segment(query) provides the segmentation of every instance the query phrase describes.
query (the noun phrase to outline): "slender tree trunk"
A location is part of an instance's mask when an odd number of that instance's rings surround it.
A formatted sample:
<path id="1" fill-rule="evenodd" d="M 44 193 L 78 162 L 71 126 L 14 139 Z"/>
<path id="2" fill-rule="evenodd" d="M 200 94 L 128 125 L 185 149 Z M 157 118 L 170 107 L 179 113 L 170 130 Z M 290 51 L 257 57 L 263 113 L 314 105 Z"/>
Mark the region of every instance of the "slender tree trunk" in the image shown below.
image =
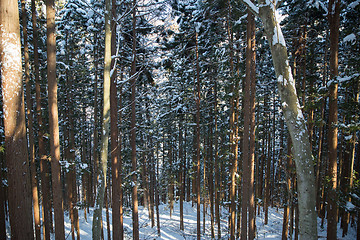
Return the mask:
<path id="1" fill-rule="evenodd" d="M 249 172 L 250 176 L 249 181 L 249 202 L 248 206 L 249 212 L 249 224 L 248 239 L 251 240 L 255 239 L 255 207 L 254 184 L 254 180 L 255 148 L 255 115 L 256 93 L 256 71 L 255 66 L 256 68 L 255 62 L 256 58 L 255 45 L 255 22 L 254 17 L 249 11 L 248 13 L 250 16 L 249 20 L 250 22 L 250 26 L 251 52 L 249 53 L 251 61 L 250 69 L 250 117 L 250 129 L 249 160 Z"/>
<path id="2" fill-rule="evenodd" d="M 217 118 L 218 114 L 217 105 L 218 107 L 217 92 L 217 83 L 215 79 L 214 84 L 214 129 L 215 133 L 214 140 L 215 141 L 214 145 L 215 157 L 214 155 L 215 161 L 215 181 L 214 185 L 215 193 L 215 215 L 217 226 L 217 236 L 220 240 L 221 236 L 221 232 L 220 205 L 220 173 L 218 149 L 218 123 Z"/>
<path id="3" fill-rule="evenodd" d="M 182 120 L 182 115 L 180 115 L 179 122 L 179 152 L 180 170 L 180 182 L 179 180 L 180 186 L 180 226 L 180 230 L 184 230 L 183 209 L 184 193 L 184 184 L 183 180 L 184 176 L 184 164 L 183 147 L 183 143 Z"/>
<path id="4" fill-rule="evenodd" d="M 80 237 L 79 221 L 78 214 L 78 210 L 76 205 L 77 201 L 76 178 L 75 153 L 74 117 L 73 109 L 74 107 L 73 102 L 73 94 L 72 90 L 73 86 L 73 73 L 71 72 L 72 64 L 70 60 L 72 56 L 71 52 L 67 48 L 67 53 L 66 57 L 67 63 L 70 66 L 66 73 L 67 83 L 66 81 L 67 87 L 67 97 L 66 101 L 67 107 L 67 117 L 68 123 L 67 128 L 68 132 L 67 158 L 70 163 L 70 168 L 68 174 L 67 173 L 68 178 L 69 210 L 70 214 L 72 230 L 72 236 L 75 240 L 75 230 L 77 235 L 77 239 L 81 238 Z M 68 46 L 67 35 L 66 36 L 66 46 Z"/>
<path id="5" fill-rule="evenodd" d="M 287 168 L 286 177 L 286 181 L 285 200 L 284 212 L 283 221 L 282 236 L 282 240 L 286 240 L 288 239 L 289 231 L 289 207 L 291 203 L 290 200 L 292 199 L 290 198 L 291 192 L 291 177 L 293 173 L 292 172 L 292 165 L 293 165 L 292 161 L 291 150 L 291 140 L 289 135 L 287 143 L 287 157 L 286 170 Z"/>
<path id="6" fill-rule="evenodd" d="M 61 180 L 60 153 L 59 127 L 58 118 L 57 88 L 56 69 L 56 50 L 55 27 L 55 5 L 54 0 L 47 0 L 46 3 L 47 29 L 47 54 L 48 62 L 47 67 L 48 89 L 49 126 L 50 130 L 50 148 L 52 176 L 53 196 L 57 196 L 53 200 L 55 225 L 55 237 L 60 240 L 65 239 L 64 224 L 63 199 L 62 194 Z"/>
<path id="7" fill-rule="evenodd" d="M 214 182 L 213 171 L 214 167 L 213 148 L 213 142 L 214 138 L 213 129 L 213 114 L 212 107 L 210 111 L 211 115 L 211 123 L 209 127 L 209 139 L 209 158 L 208 156 L 209 162 L 208 174 L 209 198 L 210 208 L 211 228 L 211 238 L 214 239 L 215 237 L 214 215 Z"/>
<path id="8" fill-rule="evenodd" d="M 102 211 L 104 203 L 104 198 L 107 180 L 106 181 L 107 175 L 108 147 L 109 134 L 110 130 L 110 89 L 111 53 L 111 28 L 110 24 L 111 14 L 111 4 L 110 0 L 105 0 L 105 6 L 107 14 L 105 14 L 105 45 L 104 68 L 104 73 L 103 96 L 103 108 L 101 140 L 101 160 L 99 166 L 99 170 L 98 174 L 99 178 L 98 183 L 93 220 L 92 231 L 94 240 L 100 240 L 101 236 L 102 224 Z"/>
<path id="9" fill-rule="evenodd" d="M 264 0 L 259 0 L 259 7 L 250 6 L 247 2 L 243 1 L 253 12 L 259 15 L 263 23 L 265 32 L 270 45 L 281 100 L 283 102 L 282 107 L 284 115 L 292 140 L 294 148 L 294 159 L 296 164 L 298 185 L 297 186 L 299 202 L 299 234 L 301 239 L 317 239 L 317 227 L 315 207 L 315 176 L 313 168 L 311 149 L 305 120 L 300 107 L 296 92 L 294 80 L 291 73 L 291 69 L 289 65 L 286 44 L 280 26 L 275 14 L 275 5 L 269 4 Z"/>
<path id="10" fill-rule="evenodd" d="M 268 131 L 267 138 L 267 150 L 266 159 L 265 157 L 264 161 L 266 160 L 265 182 L 264 189 L 264 204 L 265 218 L 264 222 L 266 226 L 268 223 L 268 210 L 270 199 L 270 185 L 271 165 L 271 158 L 270 153 L 271 143 L 270 145 L 271 139 L 271 133 L 272 132 Z M 268 129 L 270 129 L 270 113 L 268 116 Z M 267 96 L 266 98 L 265 96 L 265 102 L 269 101 L 268 100 Z"/>
<path id="11" fill-rule="evenodd" d="M 30 68 L 28 48 L 27 27 L 27 22 L 26 5 L 25 0 L 21 0 L 21 6 L 23 29 L 23 41 L 24 51 L 25 71 L 26 97 L 27 110 L 26 113 L 28 117 L 28 131 L 29 151 L 31 179 L 32 195 L 33 206 L 33 210 L 35 225 L 35 233 L 36 239 L 41 239 L 40 228 L 40 214 L 38 196 L 37 180 L 36 175 L 37 175 L 35 157 L 34 137 L 33 120 L 33 111 L 32 107 L 33 105 L 31 92 L 30 75 Z"/>
<path id="12" fill-rule="evenodd" d="M 105 202 L 106 214 L 107 230 L 107 239 L 110 240 L 111 240 L 111 230 L 110 223 L 109 206 L 109 201 L 111 197 L 109 196 L 110 188 L 109 189 L 110 182 L 108 179 L 107 182 L 108 180 L 107 185 L 105 191 L 105 196 L 104 198 Z"/>
<path id="13" fill-rule="evenodd" d="M 130 85 L 131 85 L 131 124 L 130 136 L 131 134 L 130 141 L 131 148 L 132 174 L 132 195 L 133 207 L 132 211 L 133 225 L 133 240 L 139 240 L 139 231 L 138 208 L 137 184 L 137 175 L 136 170 L 137 172 L 136 145 L 136 80 L 135 76 L 136 72 L 136 0 L 133 0 L 132 27 L 132 41 L 133 39 L 132 52 L 131 77 Z"/>
<path id="14" fill-rule="evenodd" d="M 196 88 L 195 92 L 196 112 L 196 189 L 197 201 L 196 199 L 197 205 L 197 240 L 200 240 L 201 233 L 200 212 L 200 203 L 201 205 L 200 198 L 200 103 L 201 99 L 200 90 L 200 74 L 199 61 L 198 40 L 198 34 L 197 30 L 195 35 L 196 49 Z"/>
<path id="15" fill-rule="evenodd" d="M 338 75 L 338 53 L 340 8 L 340 1 L 336 0 L 329 0 L 329 11 L 330 41 L 330 63 L 329 61 L 331 83 L 329 89 L 329 123 L 328 138 L 329 164 L 328 171 L 330 182 L 330 187 L 328 195 L 328 213 L 327 217 L 328 221 L 327 234 L 327 239 L 337 239 L 337 212 L 338 212 L 336 191 L 337 189 L 337 146 L 338 130 L 337 128 L 338 118 L 337 93 L 338 85 L 336 78 Z"/>
<path id="16" fill-rule="evenodd" d="M 7 168 L 9 216 L 10 216 L 11 236 L 12 239 L 34 239 L 32 214 L 30 173 L 28 167 L 28 157 L 25 118 L 24 95 L 22 81 L 22 68 L 20 35 L 19 16 L 19 11 L 17 1 L 0 0 L 0 23 L 1 27 L 0 34 L 0 62 L 2 63 L 1 72 L 1 80 L 3 103 L 5 142 L 5 149 Z"/>
<path id="17" fill-rule="evenodd" d="M 111 77 L 110 94 L 110 113 L 111 121 L 110 119 L 111 127 L 111 151 L 112 173 L 112 215 L 113 239 L 123 239 L 123 233 L 122 198 L 121 194 L 122 190 L 121 169 L 122 161 L 120 153 L 121 147 L 121 143 L 119 139 L 118 120 L 118 113 L 117 90 L 117 75 L 116 60 L 112 59 L 111 65 L 112 73 Z M 111 44 L 111 54 L 112 56 L 116 55 L 116 21 L 113 20 L 117 18 L 116 11 L 116 1 L 112 0 L 112 16 L 111 27 L 112 31 Z"/>
<path id="18" fill-rule="evenodd" d="M 51 209 L 49 197 L 50 197 L 50 179 L 47 173 L 49 173 L 48 162 L 45 148 L 44 137 L 44 129 L 42 116 L 41 97 L 41 88 L 39 76 L 39 67 L 38 40 L 38 36 L 36 12 L 35 0 L 32 0 L 31 6 L 32 8 L 33 37 L 34 59 L 35 90 L 36 92 L 36 110 L 37 120 L 39 128 L 38 135 L 38 152 L 40 159 L 40 168 L 42 199 L 42 205 L 43 227 L 43 239 L 50 240 L 50 213 Z"/>
<path id="19" fill-rule="evenodd" d="M 160 221 L 159 204 L 160 204 L 159 197 L 158 182 L 156 178 L 155 179 L 155 203 L 156 207 L 157 223 L 157 232 L 159 237 L 161 236 L 160 227 Z M 156 149 L 157 153 L 156 160 L 156 176 L 159 176 L 159 143 L 157 143 L 157 147 Z"/>
<path id="20" fill-rule="evenodd" d="M 90 203 L 91 201 L 91 206 L 94 206 L 95 200 L 97 183 L 98 175 L 98 167 L 99 163 L 98 162 L 99 160 L 98 149 L 98 108 L 98 61 L 97 56 L 98 58 L 97 49 L 97 34 L 94 34 L 94 40 L 95 38 L 94 47 L 94 69 L 95 73 L 94 86 L 94 129 L 93 150 L 93 163 L 91 167 L 92 167 L 93 171 L 91 172 L 92 176 L 91 178 L 92 180 L 92 184 L 91 193 L 93 194 L 90 194 L 91 198 Z"/>
<path id="21" fill-rule="evenodd" d="M 231 240 L 235 239 L 235 230 L 236 222 L 235 224 L 236 214 L 236 205 L 235 201 L 236 193 L 236 179 L 237 169 L 238 147 L 238 125 L 237 121 L 238 97 L 238 78 L 231 84 L 231 91 L 233 95 L 230 100 L 230 133 L 230 141 L 231 163 L 231 170 L 230 201 L 230 220 L 229 224 L 230 230 L 230 238 Z M 229 46 L 230 76 L 234 78 L 233 69 L 234 71 L 233 56 L 233 36 L 232 27 L 230 22 L 231 14 L 231 4 L 229 0 L 228 3 L 227 29 L 227 31 L 229 42 Z"/>

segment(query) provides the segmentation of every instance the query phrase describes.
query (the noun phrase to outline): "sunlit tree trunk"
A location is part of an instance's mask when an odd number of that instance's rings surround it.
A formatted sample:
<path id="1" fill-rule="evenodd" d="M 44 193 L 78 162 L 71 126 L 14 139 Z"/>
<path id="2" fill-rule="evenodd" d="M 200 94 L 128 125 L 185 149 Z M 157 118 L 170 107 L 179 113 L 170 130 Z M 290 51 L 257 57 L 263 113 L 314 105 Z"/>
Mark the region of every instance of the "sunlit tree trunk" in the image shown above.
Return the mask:
<path id="1" fill-rule="evenodd" d="M 110 24 L 111 14 L 111 4 L 110 0 L 105 0 L 105 7 L 107 14 L 105 14 L 105 45 L 104 68 L 103 98 L 103 113 L 102 120 L 101 143 L 101 157 L 99 165 L 98 174 L 97 193 L 95 202 L 93 220 L 92 231 L 94 240 L 101 240 L 102 224 L 102 209 L 103 209 L 105 193 L 107 181 L 107 171 L 108 149 L 108 143 L 110 131 L 110 81 L 111 59 L 111 28 Z"/>
<path id="2" fill-rule="evenodd" d="M 55 5 L 54 0 L 47 0 L 46 3 L 47 31 L 47 67 L 48 89 L 49 126 L 50 132 L 50 147 L 52 178 L 53 196 L 57 196 L 53 198 L 55 228 L 55 237 L 60 240 L 65 239 L 64 222 L 63 202 L 61 181 L 60 152 L 59 127 L 58 118 L 57 86 L 56 71 L 56 56 L 55 21 Z"/>
<path id="3" fill-rule="evenodd" d="M 22 81 L 22 66 L 19 19 L 18 1 L 0 0 L 0 51 L 1 73 L 1 82 L 3 103 L 5 141 L 5 152 L 7 168 L 8 198 L 11 233 L 11 239 L 34 239 L 32 213 L 30 175 L 28 164 L 28 157 L 26 133 L 25 119 L 24 96 Z"/>
<path id="4" fill-rule="evenodd" d="M 337 239 L 337 220 L 338 216 L 337 197 L 337 156 L 338 134 L 338 130 L 337 126 L 338 120 L 338 106 L 337 102 L 338 90 L 338 85 L 336 77 L 338 76 L 338 63 L 339 33 L 340 11 L 340 1 L 336 0 L 330 0 L 329 3 L 329 16 L 328 14 L 330 30 L 330 58 L 329 67 L 330 73 L 329 102 L 329 118 L 328 143 L 329 159 L 328 174 L 330 181 L 328 196 L 328 201 L 327 218 L 328 222 L 327 233 L 327 239 Z"/>

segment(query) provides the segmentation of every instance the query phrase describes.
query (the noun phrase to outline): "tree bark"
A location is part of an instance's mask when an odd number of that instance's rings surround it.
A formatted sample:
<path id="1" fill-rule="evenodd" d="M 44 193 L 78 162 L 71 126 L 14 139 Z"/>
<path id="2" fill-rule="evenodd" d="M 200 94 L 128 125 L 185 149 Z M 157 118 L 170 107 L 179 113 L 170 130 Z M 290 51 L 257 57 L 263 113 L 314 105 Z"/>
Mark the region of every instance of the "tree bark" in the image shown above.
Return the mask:
<path id="1" fill-rule="evenodd" d="M 122 204 L 122 184 L 121 175 L 122 161 L 120 153 L 121 149 L 121 143 L 119 139 L 118 120 L 118 114 L 117 91 L 117 75 L 116 60 L 112 59 L 111 67 L 112 71 L 111 79 L 110 92 L 110 97 L 111 135 L 111 149 L 112 175 L 112 217 L 113 235 L 113 239 L 123 239 L 123 227 Z M 117 18 L 116 11 L 117 7 L 116 5 L 116 1 L 112 0 L 112 16 L 111 27 L 112 31 L 111 44 L 111 54 L 112 56 L 116 55 L 116 21 L 113 20 Z"/>
<path id="2" fill-rule="evenodd" d="M 22 81 L 22 67 L 20 35 L 19 16 L 19 11 L 17 1 L 0 0 L 0 23 L 1 27 L 0 34 L 0 61 L 2 65 L 1 69 L 3 106 L 4 118 L 5 144 L 5 154 L 7 166 L 9 215 L 10 217 L 11 239 L 34 239 L 32 215 L 30 175 L 28 167 L 28 157 L 25 118 L 24 95 Z"/>
<path id="3" fill-rule="evenodd" d="M 328 174 L 330 181 L 328 196 L 328 210 L 327 218 L 328 222 L 327 233 L 327 239 L 337 239 L 337 215 L 338 210 L 337 203 L 337 196 L 336 192 L 337 188 L 337 160 L 338 130 L 337 126 L 338 120 L 338 107 L 337 105 L 338 85 L 336 77 L 338 76 L 338 53 L 340 10 L 340 1 L 336 0 L 329 0 L 329 11 L 330 41 L 330 59 L 329 66 L 331 83 L 329 89 L 329 118 L 328 143 L 329 159 Z"/>
<path id="4" fill-rule="evenodd" d="M 57 196 L 53 199 L 55 226 L 55 237 L 60 240 L 65 239 L 64 224 L 63 199 L 62 194 L 61 178 L 60 155 L 59 125 L 58 120 L 57 84 L 56 73 L 56 50 L 55 27 L 55 5 L 54 0 L 46 0 L 47 34 L 47 60 L 48 94 L 49 121 L 50 137 L 50 148 L 51 162 L 52 176 L 53 196 Z"/>

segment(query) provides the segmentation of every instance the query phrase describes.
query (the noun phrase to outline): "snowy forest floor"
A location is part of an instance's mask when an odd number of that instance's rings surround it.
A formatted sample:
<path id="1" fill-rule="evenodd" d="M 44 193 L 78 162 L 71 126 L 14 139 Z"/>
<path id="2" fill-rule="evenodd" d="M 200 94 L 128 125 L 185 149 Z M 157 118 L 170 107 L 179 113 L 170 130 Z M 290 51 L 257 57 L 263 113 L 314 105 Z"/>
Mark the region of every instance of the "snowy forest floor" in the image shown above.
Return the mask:
<path id="1" fill-rule="evenodd" d="M 180 231 L 179 201 L 174 204 L 174 210 L 170 219 L 170 212 L 169 205 L 163 204 L 159 206 L 161 236 L 157 236 L 157 230 L 156 225 L 152 228 L 147 209 L 139 206 L 139 228 L 141 240 L 165 240 L 188 239 L 186 240 L 196 239 L 196 216 L 196 205 L 192 206 L 191 202 L 184 202 L 184 231 Z M 257 214 L 256 223 L 257 230 L 256 235 L 256 239 L 265 239 L 274 240 L 281 239 L 283 215 L 283 209 L 269 208 L 269 217 L 267 226 L 264 223 L 264 213 L 262 210 L 258 216 Z M 92 221 L 93 209 L 90 208 L 90 212 L 87 216 L 86 222 L 83 209 L 79 211 L 80 223 L 80 234 L 82 240 L 88 240 L 92 239 Z M 124 215 L 124 225 L 125 239 L 132 239 L 132 219 L 131 212 L 125 210 Z M 221 232 L 222 239 L 228 239 L 228 229 L 227 225 L 228 213 L 223 207 L 222 211 Z M 350 226 L 347 237 L 342 237 L 342 231 L 339 223 L 338 228 L 338 239 L 351 240 L 356 239 L 356 231 L 355 227 Z M 210 216 L 206 213 L 205 233 L 202 234 L 202 239 L 211 239 L 210 222 Z M 67 213 L 65 213 L 65 233 L 66 239 L 71 239 L 71 225 Z M 326 219 L 323 228 L 320 227 L 322 219 L 318 219 L 318 233 L 319 239 L 326 239 Z M 104 239 L 108 239 L 107 234 L 106 212 L 104 208 L 103 211 Z M 201 227 L 203 232 L 203 209 L 201 205 Z M 109 208 L 110 222 L 110 228 L 112 229 L 111 221 L 112 213 Z M 216 226 L 215 228 L 215 236 L 217 236 Z M 56 238 L 52 233 L 52 239 Z M 7 238 L 10 239 L 9 233 Z"/>

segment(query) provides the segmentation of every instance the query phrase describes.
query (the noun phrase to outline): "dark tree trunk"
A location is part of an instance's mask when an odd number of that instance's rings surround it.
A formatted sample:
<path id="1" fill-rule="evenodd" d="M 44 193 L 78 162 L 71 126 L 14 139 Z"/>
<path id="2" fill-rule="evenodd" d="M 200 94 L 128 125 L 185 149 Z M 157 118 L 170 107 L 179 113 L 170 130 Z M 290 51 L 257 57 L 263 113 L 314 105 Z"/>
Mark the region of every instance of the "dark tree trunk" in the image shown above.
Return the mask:
<path id="1" fill-rule="evenodd" d="M 36 176 L 37 174 L 35 158 L 34 136 L 33 121 L 33 104 L 31 91 L 30 74 L 30 68 L 28 48 L 27 25 L 26 3 L 25 0 L 21 0 L 21 6 L 23 29 L 23 42 L 24 50 L 25 72 L 26 96 L 27 111 L 26 112 L 28 119 L 28 133 L 29 151 L 31 179 L 33 210 L 35 225 L 35 233 L 36 239 L 41 239 L 40 227 L 41 229 L 40 220 L 40 213 L 38 195 L 37 180 Z"/>
<path id="2" fill-rule="evenodd" d="M 133 172 L 132 177 L 133 184 L 132 191 L 132 195 L 133 207 L 132 211 L 133 225 L 133 240 L 139 240 L 139 231 L 138 208 L 137 183 L 137 177 L 136 170 L 137 172 L 136 145 L 136 76 L 135 78 L 136 70 L 136 8 L 136 4 L 137 6 L 136 0 L 133 0 L 132 27 L 132 51 L 131 76 L 130 84 L 131 86 L 131 122 L 130 127 L 131 125 L 130 136 L 131 134 L 130 140 L 131 150 L 132 172 Z"/>
<path id="3" fill-rule="evenodd" d="M 197 200 L 196 198 L 197 206 L 197 240 L 200 240 L 201 233 L 200 212 L 200 203 L 201 205 L 200 198 L 200 103 L 201 99 L 200 90 L 200 74 L 199 61 L 198 40 L 198 34 L 197 30 L 195 35 L 196 49 L 196 87 L 195 91 L 196 113 L 196 190 Z"/>
<path id="4" fill-rule="evenodd" d="M 118 113 L 117 90 L 117 75 L 116 60 L 112 59 L 111 65 L 112 73 L 111 77 L 110 94 L 110 118 L 111 147 L 111 151 L 112 175 L 112 215 L 113 239 L 123 239 L 123 230 L 122 201 L 122 182 L 121 175 L 122 161 L 120 152 L 121 150 L 121 140 L 119 139 L 118 120 Z M 116 34 L 116 21 L 113 20 L 117 18 L 116 11 L 117 8 L 115 0 L 112 0 L 112 16 L 111 27 L 112 31 L 111 44 L 111 54 L 112 56 L 116 55 L 116 41 L 117 43 Z M 121 99 L 121 92 L 120 97 Z"/>

